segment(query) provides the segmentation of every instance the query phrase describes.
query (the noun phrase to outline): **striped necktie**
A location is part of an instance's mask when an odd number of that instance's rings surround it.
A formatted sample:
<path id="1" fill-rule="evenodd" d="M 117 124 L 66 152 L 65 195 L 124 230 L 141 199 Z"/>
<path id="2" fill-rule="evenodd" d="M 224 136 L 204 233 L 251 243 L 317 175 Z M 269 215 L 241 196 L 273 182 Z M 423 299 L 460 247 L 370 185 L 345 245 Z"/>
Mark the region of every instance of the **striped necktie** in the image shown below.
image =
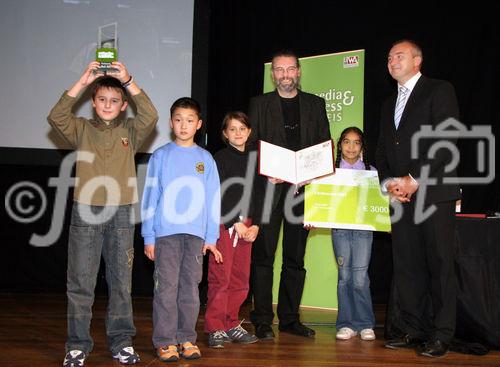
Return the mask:
<path id="1" fill-rule="evenodd" d="M 400 86 L 394 114 L 394 121 L 396 129 L 398 128 L 404 108 L 408 91 L 408 88 L 404 86 Z"/>

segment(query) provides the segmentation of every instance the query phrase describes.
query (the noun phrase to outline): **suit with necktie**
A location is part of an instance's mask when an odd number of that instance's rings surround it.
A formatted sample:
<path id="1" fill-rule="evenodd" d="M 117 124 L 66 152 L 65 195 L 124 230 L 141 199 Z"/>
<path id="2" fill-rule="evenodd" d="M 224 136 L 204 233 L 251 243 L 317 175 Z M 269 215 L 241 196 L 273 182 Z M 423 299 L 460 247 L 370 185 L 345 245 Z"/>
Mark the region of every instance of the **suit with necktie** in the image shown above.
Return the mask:
<path id="1" fill-rule="evenodd" d="M 448 344 L 454 335 L 456 312 L 456 280 L 454 270 L 455 222 L 455 201 L 460 198 L 459 188 L 456 183 L 447 183 L 447 179 L 456 177 L 456 171 L 447 166 L 453 158 L 452 150 L 446 148 L 446 144 L 454 144 L 454 140 L 435 132 L 419 139 L 412 139 L 421 130 L 423 125 L 429 125 L 433 129 L 448 118 L 458 119 L 458 105 L 453 86 L 449 82 L 428 78 L 421 75 L 410 94 L 403 110 L 399 112 L 397 95 L 391 96 L 383 105 L 381 112 L 380 132 L 376 155 L 377 168 L 381 182 L 387 179 L 410 175 L 419 181 L 419 187 L 409 203 L 402 204 L 402 214 L 400 219 L 394 218 L 392 223 L 393 273 L 393 290 L 397 295 L 401 315 L 398 326 L 402 333 L 423 339 L 436 338 Z M 436 149 L 436 143 L 442 144 L 442 149 Z M 424 207 L 416 205 L 420 200 Z M 421 179 L 428 177 L 427 184 Z M 431 206 L 432 214 L 426 212 Z M 416 155 L 412 158 L 412 147 Z"/>

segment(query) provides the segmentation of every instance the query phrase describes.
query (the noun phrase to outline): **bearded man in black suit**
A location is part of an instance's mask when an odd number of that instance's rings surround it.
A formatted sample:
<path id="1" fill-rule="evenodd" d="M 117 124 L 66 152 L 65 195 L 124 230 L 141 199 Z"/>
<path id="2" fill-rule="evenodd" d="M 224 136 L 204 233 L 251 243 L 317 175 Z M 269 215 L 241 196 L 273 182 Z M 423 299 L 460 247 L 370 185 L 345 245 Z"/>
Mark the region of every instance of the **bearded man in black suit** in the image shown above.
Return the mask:
<path id="1" fill-rule="evenodd" d="M 299 309 L 306 273 L 304 266 L 304 259 L 308 230 L 303 227 L 304 202 L 294 194 L 296 187 L 277 179 L 269 178 L 267 184 L 274 193 L 269 213 L 263 215 L 259 235 L 252 247 L 251 283 L 254 300 L 254 308 L 251 314 L 251 320 L 255 327 L 255 335 L 261 339 L 274 339 L 274 333 L 271 327 L 274 315 L 272 305 L 273 266 L 282 221 L 283 223 L 283 264 L 281 273 L 277 313 L 279 320 L 279 330 L 301 336 L 310 337 L 315 335 L 314 331 L 301 323 L 299 317 Z M 252 127 L 252 140 L 261 140 L 296 151 L 306 147 L 320 143 L 330 139 L 329 124 L 326 112 L 324 99 L 301 91 L 299 87 L 301 72 L 299 60 L 292 51 L 281 51 L 274 54 L 272 61 L 272 76 L 276 89 L 272 92 L 254 97 L 249 102 L 249 117 Z"/>

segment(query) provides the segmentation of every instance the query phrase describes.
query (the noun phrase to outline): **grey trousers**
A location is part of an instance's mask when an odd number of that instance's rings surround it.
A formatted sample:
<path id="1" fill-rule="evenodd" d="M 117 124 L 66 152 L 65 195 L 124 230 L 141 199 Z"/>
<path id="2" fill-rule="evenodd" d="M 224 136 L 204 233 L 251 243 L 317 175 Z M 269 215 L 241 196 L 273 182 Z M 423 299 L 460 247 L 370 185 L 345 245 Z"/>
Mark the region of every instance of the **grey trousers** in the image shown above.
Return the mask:
<path id="1" fill-rule="evenodd" d="M 197 336 L 195 329 L 200 306 L 198 286 L 202 278 L 202 265 L 203 261 L 202 248 L 205 240 L 187 233 L 156 238 L 155 251 L 154 295 L 153 306 L 153 344 L 155 348 L 163 346 L 180 344 L 188 341 L 195 344 Z"/>

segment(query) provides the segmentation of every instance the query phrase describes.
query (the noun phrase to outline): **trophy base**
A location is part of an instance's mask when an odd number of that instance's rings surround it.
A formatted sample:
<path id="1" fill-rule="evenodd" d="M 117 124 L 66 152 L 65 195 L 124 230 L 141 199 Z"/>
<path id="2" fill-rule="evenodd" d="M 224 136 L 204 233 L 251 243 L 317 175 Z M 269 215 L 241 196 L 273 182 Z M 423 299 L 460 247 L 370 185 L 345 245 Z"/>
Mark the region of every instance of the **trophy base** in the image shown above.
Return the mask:
<path id="1" fill-rule="evenodd" d="M 94 73 L 97 74 L 107 75 L 108 74 L 118 73 L 119 71 L 117 68 L 113 67 L 112 67 L 110 63 L 102 63 L 101 61 L 101 65 L 96 69 L 95 69 Z"/>

